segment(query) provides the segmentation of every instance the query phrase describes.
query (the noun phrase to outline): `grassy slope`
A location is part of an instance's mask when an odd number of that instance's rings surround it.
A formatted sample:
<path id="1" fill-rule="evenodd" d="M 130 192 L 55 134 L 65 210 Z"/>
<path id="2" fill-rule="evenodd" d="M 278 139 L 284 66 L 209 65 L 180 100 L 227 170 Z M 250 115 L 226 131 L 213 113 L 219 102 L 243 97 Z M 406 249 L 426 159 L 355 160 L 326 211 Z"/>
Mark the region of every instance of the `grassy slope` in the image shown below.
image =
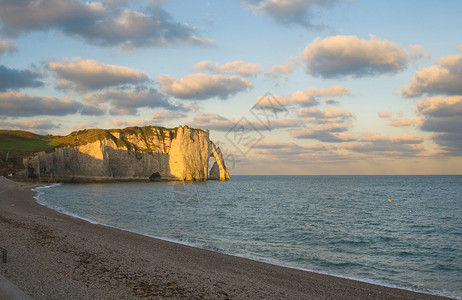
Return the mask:
<path id="1" fill-rule="evenodd" d="M 18 151 L 34 151 L 47 150 L 55 147 L 54 140 L 55 138 L 51 136 L 47 136 L 37 135 L 29 132 L 23 131 L 18 131 L 0 130 L 0 150 L 7 151 L 15 150 Z"/>
<path id="2" fill-rule="evenodd" d="M 103 129 L 89 129 L 73 132 L 66 136 L 37 135 L 26 131 L 12 130 L 0 130 L 0 151 L 23 151 L 32 152 L 52 150 L 57 147 L 70 146 L 72 147 L 87 144 L 98 140 L 111 139 L 117 144 L 126 142 L 116 139 L 111 133 L 120 132 L 130 134 L 137 134 L 145 138 L 152 134 L 151 127 L 130 127 L 123 129 L 111 129 L 107 130 Z M 176 134 L 177 128 L 172 128 L 156 127 L 163 129 L 163 134 L 165 134 L 169 131 L 174 130 Z M 126 144 L 129 149 L 132 148 L 132 145 Z"/>

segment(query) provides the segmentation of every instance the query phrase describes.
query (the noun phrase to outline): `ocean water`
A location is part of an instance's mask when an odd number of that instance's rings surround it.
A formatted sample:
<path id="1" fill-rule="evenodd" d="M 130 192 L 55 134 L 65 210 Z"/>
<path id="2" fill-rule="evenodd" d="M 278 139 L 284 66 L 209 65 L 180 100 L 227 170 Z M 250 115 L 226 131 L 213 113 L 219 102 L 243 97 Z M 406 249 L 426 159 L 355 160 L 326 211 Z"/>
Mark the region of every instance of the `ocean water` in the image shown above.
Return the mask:
<path id="1" fill-rule="evenodd" d="M 462 176 L 233 176 L 229 182 L 208 182 L 186 183 L 181 182 L 81 184 L 60 184 L 38 190 L 37 202 L 56 210 L 94 222 L 180 243 L 275 264 L 434 294 L 462 299 Z"/>

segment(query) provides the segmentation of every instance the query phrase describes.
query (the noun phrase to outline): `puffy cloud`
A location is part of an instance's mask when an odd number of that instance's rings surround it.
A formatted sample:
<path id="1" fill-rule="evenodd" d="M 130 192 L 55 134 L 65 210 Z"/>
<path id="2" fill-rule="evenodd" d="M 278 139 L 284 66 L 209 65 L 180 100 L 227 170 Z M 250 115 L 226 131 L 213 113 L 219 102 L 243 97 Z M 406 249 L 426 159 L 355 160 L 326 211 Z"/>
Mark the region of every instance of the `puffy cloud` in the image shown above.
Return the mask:
<path id="1" fill-rule="evenodd" d="M 335 0 L 290 0 L 292 1 L 284 0 L 242 0 L 243 3 L 256 14 L 269 14 L 276 22 L 288 25 L 295 24 L 307 27 L 317 27 L 311 23 L 311 19 L 310 8 L 315 5 L 320 6 L 328 6 L 335 2 Z"/>
<path id="2" fill-rule="evenodd" d="M 435 133 L 432 138 L 441 148 L 441 150 L 450 155 L 457 156 L 462 156 L 462 96 L 441 97 L 437 96 L 424 99 L 417 103 L 416 108 L 416 113 L 422 117 L 419 120 L 419 126 L 421 130 Z"/>
<path id="3" fill-rule="evenodd" d="M 0 38 L 0 55 L 1 55 L 6 52 L 10 52 L 11 53 L 17 51 L 17 44 L 12 41 L 8 40 L 4 40 Z"/>
<path id="4" fill-rule="evenodd" d="M 364 40 L 354 36 L 349 36 L 340 35 L 322 39 L 318 37 L 306 47 L 301 55 L 302 60 L 306 62 L 307 66 L 307 73 L 317 77 L 332 78 L 347 76 L 361 77 L 389 73 L 395 73 L 406 68 L 409 61 L 418 57 L 423 56 L 423 52 L 420 46 L 415 46 L 411 47 L 407 50 L 393 42 L 378 39 L 373 36 L 368 40 Z"/>
<path id="5" fill-rule="evenodd" d="M 0 18 L 3 24 L 3 31 L 11 35 L 32 31 L 57 29 L 69 35 L 80 37 L 90 43 L 105 46 L 116 46 L 123 49 L 132 50 L 137 48 L 175 44 L 179 43 L 198 44 L 210 44 L 211 40 L 198 38 L 194 34 L 195 30 L 186 24 L 173 21 L 172 16 L 159 5 L 153 4 L 142 12 L 124 8 L 122 3 L 113 2 L 107 6 L 102 2 L 83 2 L 79 0 L 25 0 L 21 1 L 0 1 Z M 117 4 L 121 4 L 120 8 Z"/>
<path id="6" fill-rule="evenodd" d="M 408 157 L 413 157 L 424 151 L 424 148 L 422 144 L 424 140 L 424 136 L 406 134 L 395 136 L 389 136 L 373 133 L 365 133 L 363 137 L 358 142 L 346 143 L 341 145 L 342 148 L 355 152 L 395 157 L 397 156 Z"/>
<path id="7" fill-rule="evenodd" d="M 318 98 L 327 98 L 339 96 L 346 96 L 351 95 L 349 89 L 338 85 L 334 85 L 329 88 L 315 89 L 317 88 L 310 88 L 303 91 L 297 91 L 293 93 L 290 97 L 286 97 L 277 95 L 264 96 L 258 97 L 256 106 L 260 108 L 272 108 L 278 106 L 282 106 L 296 104 L 300 104 L 303 106 L 315 106 L 319 104 Z"/>
<path id="8" fill-rule="evenodd" d="M 403 86 L 401 90 L 404 97 L 416 97 L 425 93 L 431 95 L 437 94 L 456 95 L 462 95 L 462 54 L 457 55 L 453 55 L 441 58 L 434 66 L 423 68 L 417 71 L 415 76 L 410 81 L 407 85 Z"/>
<path id="9" fill-rule="evenodd" d="M 456 96 L 448 97 L 444 98 L 444 97 L 437 96 L 433 97 L 427 98 L 417 103 L 416 108 L 416 113 L 419 115 L 424 115 L 434 117 L 443 117 L 462 116 L 462 96 Z"/>
<path id="10" fill-rule="evenodd" d="M 238 74 L 242 76 L 249 76 L 258 74 L 260 71 L 260 65 L 253 63 L 245 63 L 242 61 L 236 61 L 230 62 L 223 64 L 217 64 L 213 65 L 210 61 L 203 61 L 198 63 L 193 68 L 197 70 L 209 71 L 214 73 L 231 74 Z"/>
<path id="11" fill-rule="evenodd" d="M 7 67 L 0 65 L 0 91 L 13 90 L 21 89 L 22 88 L 39 87 L 43 85 L 43 82 L 37 80 L 43 76 L 39 73 L 31 70 L 23 70 L 11 69 Z"/>
<path id="12" fill-rule="evenodd" d="M 220 75 L 210 75 L 199 73 L 189 75 L 181 79 L 179 79 L 166 75 L 161 74 L 159 77 L 160 83 L 160 88 L 167 93 L 177 98 L 184 99 L 188 99 L 203 100 L 215 97 L 222 99 L 227 99 L 229 96 L 253 87 L 253 83 L 242 79 L 236 76 L 227 77 Z"/>
<path id="13" fill-rule="evenodd" d="M 53 97 L 43 97 L 23 94 L 15 92 L 7 92 L 3 93 L 0 93 L 0 115 L 8 116 L 12 117 L 25 116 L 48 115 L 66 115 L 76 113 L 82 108 L 82 104 L 70 98 L 64 98 L 60 99 Z"/>
<path id="14" fill-rule="evenodd" d="M 146 74 L 137 70 L 122 66 L 103 64 L 93 60 L 82 60 L 78 58 L 71 61 L 65 60 L 62 62 L 51 61 L 46 67 L 56 73 L 57 84 L 59 88 L 66 89 L 71 88 L 81 92 L 92 91 L 124 84 L 133 84 L 145 82 L 149 79 Z"/>
<path id="15" fill-rule="evenodd" d="M 288 61 L 284 64 L 280 65 L 276 65 L 272 67 L 270 71 L 269 71 L 264 74 L 273 77 L 277 77 L 285 75 L 291 74 L 295 68 L 297 63 L 297 58 L 295 57 L 290 57 Z"/>
<path id="16" fill-rule="evenodd" d="M 55 129 L 59 128 L 59 127 L 49 120 L 32 120 L 12 121 L 8 121 L 0 120 L 0 127 L 1 127 L 5 129 L 26 130 L 30 131 L 45 130 Z"/>
<path id="17" fill-rule="evenodd" d="M 378 111 L 378 116 L 381 118 L 387 118 L 391 117 L 391 113 L 388 111 L 380 111 L 379 113 Z"/>
<path id="18" fill-rule="evenodd" d="M 171 104 L 163 94 L 154 89 L 142 89 L 133 88 L 122 90 L 112 89 L 108 89 L 84 96 L 83 99 L 91 107 L 95 107 L 97 112 L 101 104 L 110 103 L 111 107 L 109 111 L 113 115 L 132 114 L 136 113 L 137 109 L 141 107 L 160 107 L 168 109 L 176 109 L 180 110 L 183 108 Z"/>

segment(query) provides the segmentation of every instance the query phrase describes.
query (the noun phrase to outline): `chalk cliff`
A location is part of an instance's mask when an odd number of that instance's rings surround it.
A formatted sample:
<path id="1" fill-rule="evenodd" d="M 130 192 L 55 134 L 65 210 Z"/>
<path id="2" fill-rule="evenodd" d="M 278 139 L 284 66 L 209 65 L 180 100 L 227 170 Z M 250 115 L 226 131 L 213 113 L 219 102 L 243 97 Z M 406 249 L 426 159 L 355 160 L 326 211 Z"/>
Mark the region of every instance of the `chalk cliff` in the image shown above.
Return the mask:
<path id="1" fill-rule="evenodd" d="M 161 127 L 146 126 L 148 127 L 131 127 L 123 129 L 99 130 L 93 129 L 75 132 L 63 138 L 64 143 L 50 152 L 41 151 L 32 156 L 24 158 L 23 162 L 26 169 L 26 177 L 41 180 L 66 181 L 102 181 L 125 180 L 163 180 L 202 181 L 209 179 L 224 180 L 229 180 L 229 174 L 226 168 L 221 151 L 209 138 L 209 132 L 199 129 L 194 129 L 187 126 L 169 129 Z M 212 177 L 208 175 L 210 157 L 214 157 L 217 165 L 213 171 Z"/>

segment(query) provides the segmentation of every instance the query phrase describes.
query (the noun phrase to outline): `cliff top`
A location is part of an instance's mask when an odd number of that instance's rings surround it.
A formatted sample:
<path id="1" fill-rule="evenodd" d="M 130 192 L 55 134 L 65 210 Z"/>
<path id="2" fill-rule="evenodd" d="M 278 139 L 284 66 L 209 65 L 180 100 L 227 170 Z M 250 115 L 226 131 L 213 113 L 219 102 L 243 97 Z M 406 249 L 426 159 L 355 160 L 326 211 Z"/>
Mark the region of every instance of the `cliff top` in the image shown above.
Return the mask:
<path id="1" fill-rule="evenodd" d="M 35 134 L 27 131 L 13 130 L 0 130 L 0 151 L 16 151 L 27 152 L 48 151 L 52 151 L 54 148 L 68 146 L 73 147 L 87 144 L 98 140 L 107 139 L 111 139 L 117 143 L 121 141 L 115 138 L 113 134 L 115 133 L 130 134 L 138 134 L 142 136 L 148 136 L 152 134 L 152 128 L 156 128 L 165 133 L 174 132 L 175 136 L 178 128 L 169 128 L 154 126 L 146 126 L 144 127 L 129 127 L 122 129 L 86 129 L 73 132 L 65 136 L 43 135 Z"/>

